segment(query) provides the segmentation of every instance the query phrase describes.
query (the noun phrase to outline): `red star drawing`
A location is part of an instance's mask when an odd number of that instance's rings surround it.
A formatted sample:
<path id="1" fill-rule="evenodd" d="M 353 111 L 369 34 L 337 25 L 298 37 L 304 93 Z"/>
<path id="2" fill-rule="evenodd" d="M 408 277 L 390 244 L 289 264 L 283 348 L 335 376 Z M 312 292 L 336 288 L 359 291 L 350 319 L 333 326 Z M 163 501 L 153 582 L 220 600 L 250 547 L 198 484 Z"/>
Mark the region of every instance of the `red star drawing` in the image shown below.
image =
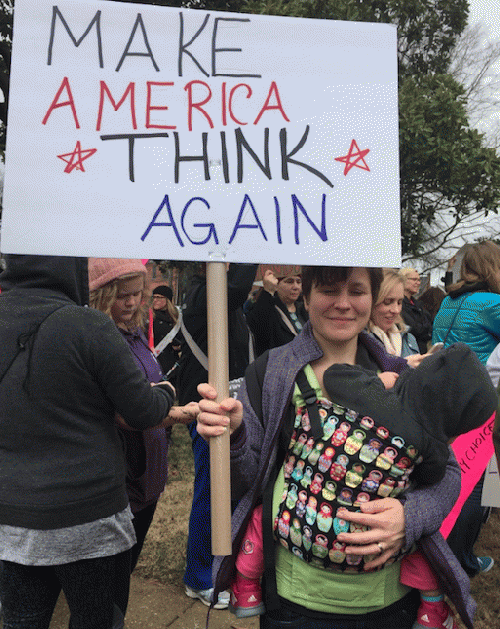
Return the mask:
<path id="1" fill-rule="evenodd" d="M 60 155 L 56 156 L 66 162 L 66 166 L 64 170 L 65 173 L 71 173 L 75 169 L 80 171 L 85 172 L 83 161 L 87 159 L 93 155 L 98 149 L 93 148 L 93 149 L 82 150 L 81 147 L 80 141 L 77 141 L 74 151 L 70 153 Z"/>
<path id="2" fill-rule="evenodd" d="M 345 177 L 351 169 L 351 168 L 356 167 L 369 171 L 371 171 L 363 158 L 371 151 L 368 149 L 360 150 L 355 140 L 353 138 L 347 155 L 335 158 L 335 161 L 343 162 L 345 163 L 344 174 Z"/>

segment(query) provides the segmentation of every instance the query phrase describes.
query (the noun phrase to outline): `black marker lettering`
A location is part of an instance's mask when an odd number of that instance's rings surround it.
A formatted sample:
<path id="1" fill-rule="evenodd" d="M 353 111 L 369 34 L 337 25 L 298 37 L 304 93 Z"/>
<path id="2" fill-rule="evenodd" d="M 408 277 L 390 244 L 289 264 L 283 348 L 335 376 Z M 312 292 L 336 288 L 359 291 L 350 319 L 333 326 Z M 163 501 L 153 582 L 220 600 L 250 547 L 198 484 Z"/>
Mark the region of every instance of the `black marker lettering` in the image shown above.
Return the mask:
<path id="1" fill-rule="evenodd" d="M 200 156 L 180 156 L 180 149 L 179 136 L 178 132 L 174 132 L 175 146 L 175 183 L 179 183 L 179 168 L 180 162 L 202 161 L 204 164 L 204 172 L 205 180 L 210 180 L 209 162 L 207 149 L 208 135 L 206 132 L 202 133 L 202 148 L 203 154 Z"/>
<path id="2" fill-rule="evenodd" d="M 154 68 L 159 73 L 159 68 L 154 58 L 148 39 L 144 24 L 140 13 L 138 13 L 131 34 L 121 58 L 116 69 L 117 73 L 119 71 L 126 56 L 150 57 Z M 140 26 L 147 52 L 129 52 L 129 49 L 135 36 L 138 26 Z"/>
<path id="3" fill-rule="evenodd" d="M 53 11 L 50 34 L 47 65 L 51 65 L 52 61 L 52 56 L 55 31 L 56 18 L 59 17 L 67 32 L 76 48 L 80 45 L 83 40 L 88 34 L 95 23 L 98 48 L 99 68 L 104 68 L 103 60 L 103 56 L 101 32 L 100 23 L 101 11 L 98 10 L 82 36 L 77 40 L 71 31 L 65 19 L 57 6 L 53 6 Z"/>
<path id="4" fill-rule="evenodd" d="M 225 18 L 217 17 L 215 20 L 212 36 L 212 76 L 242 77 L 246 77 L 261 78 L 262 75 L 256 74 L 218 73 L 216 69 L 216 53 L 221 52 L 242 52 L 242 48 L 216 48 L 216 42 L 218 25 L 220 21 L 233 22 L 250 22 L 250 19 L 246 18 Z"/>

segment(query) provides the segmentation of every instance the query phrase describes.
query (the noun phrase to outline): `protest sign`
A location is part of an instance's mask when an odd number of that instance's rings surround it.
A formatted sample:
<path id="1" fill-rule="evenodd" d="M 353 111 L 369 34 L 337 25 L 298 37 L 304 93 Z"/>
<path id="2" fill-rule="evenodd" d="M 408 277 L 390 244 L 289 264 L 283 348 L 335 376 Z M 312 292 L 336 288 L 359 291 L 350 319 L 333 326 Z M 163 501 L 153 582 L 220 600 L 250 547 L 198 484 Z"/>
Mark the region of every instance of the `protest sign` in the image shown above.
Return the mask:
<path id="1" fill-rule="evenodd" d="M 387 266 L 400 265 L 396 27 L 390 25 L 233 14 L 90 0 L 16 0 L 1 250 L 6 253 L 180 259 L 184 260 Z"/>
<path id="2" fill-rule="evenodd" d="M 112 257 L 161 258 L 209 262 L 209 347 L 218 349 L 209 356 L 209 380 L 220 392 L 226 389 L 227 326 L 222 316 L 225 308 L 224 262 L 377 266 L 400 266 L 400 232 L 396 28 L 392 25 L 315 20 L 202 11 L 126 3 L 73 0 L 16 0 L 1 244 L 2 253 Z M 219 468 L 215 484 L 219 495 L 226 495 L 223 469 L 228 468 L 228 433 L 216 445 Z M 221 534 L 213 554 L 231 553 L 230 539 L 225 539 L 226 524 L 212 514 L 213 532 Z"/>
<path id="3" fill-rule="evenodd" d="M 491 458 L 494 452 L 492 436 L 495 415 L 492 415 L 481 427 L 458 437 L 451 445 L 461 470 L 461 489 L 459 497 L 450 513 L 441 525 L 440 531 L 446 539 L 454 525 L 463 505 L 480 479 L 488 462 Z"/>

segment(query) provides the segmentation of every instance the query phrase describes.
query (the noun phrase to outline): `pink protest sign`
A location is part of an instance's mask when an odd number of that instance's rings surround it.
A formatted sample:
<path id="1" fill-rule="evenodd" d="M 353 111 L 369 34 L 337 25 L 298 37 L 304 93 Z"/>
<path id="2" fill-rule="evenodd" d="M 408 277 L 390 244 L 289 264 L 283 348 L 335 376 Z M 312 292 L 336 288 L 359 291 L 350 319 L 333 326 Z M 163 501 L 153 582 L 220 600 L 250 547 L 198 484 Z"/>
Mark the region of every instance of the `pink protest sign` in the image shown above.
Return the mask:
<path id="1" fill-rule="evenodd" d="M 463 505 L 479 480 L 494 452 L 492 437 L 492 432 L 495 417 L 494 413 L 481 427 L 458 437 L 452 445 L 453 450 L 461 469 L 461 491 L 459 497 L 452 510 L 444 521 L 440 530 L 445 539 L 452 529 Z"/>

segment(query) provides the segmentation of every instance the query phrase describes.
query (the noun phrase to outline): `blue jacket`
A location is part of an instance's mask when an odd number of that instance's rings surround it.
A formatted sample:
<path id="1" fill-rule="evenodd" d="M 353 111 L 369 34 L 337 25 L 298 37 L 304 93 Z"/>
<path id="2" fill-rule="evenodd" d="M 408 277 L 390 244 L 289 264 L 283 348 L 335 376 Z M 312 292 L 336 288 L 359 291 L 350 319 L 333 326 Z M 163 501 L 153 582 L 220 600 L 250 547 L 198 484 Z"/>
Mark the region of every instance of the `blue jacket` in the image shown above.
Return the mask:
<path id="1" fill-rule="evenodd" d="M 456 342 L 463 342 L 475 351 L 482 363 L 486 364 L 488 358 L 500 340 L 500 294 L 488 292 L 460 292 L 456 291 L 444 299 L 434 321 L 432 342 L 444 342 L 446 347 Z"/>

